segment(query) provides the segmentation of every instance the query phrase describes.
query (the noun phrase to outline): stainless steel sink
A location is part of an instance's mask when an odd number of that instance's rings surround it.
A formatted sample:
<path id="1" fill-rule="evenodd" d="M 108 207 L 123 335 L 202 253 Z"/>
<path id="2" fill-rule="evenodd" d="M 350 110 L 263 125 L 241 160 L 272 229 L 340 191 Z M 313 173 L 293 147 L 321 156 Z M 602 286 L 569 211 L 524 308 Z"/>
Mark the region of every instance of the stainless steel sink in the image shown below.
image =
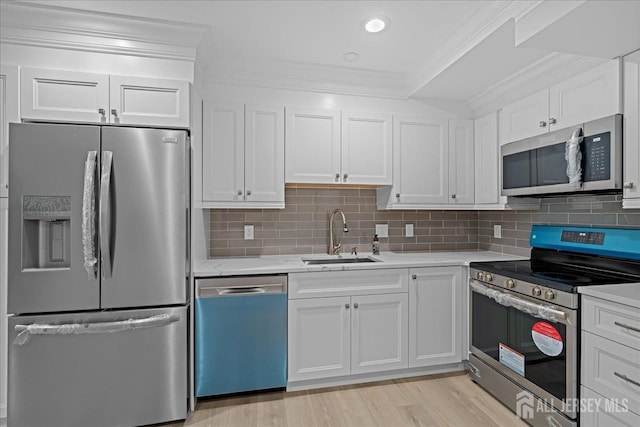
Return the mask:
<path id="1" fill-rule="evenodd" d="M 341 258 L 321 259 L 323 258 L 317 259 L 301 259 L 307 265 L 314 265 L 337 264 L 364 263 L 379 262 L 378 260 L 370 258 Z"/>

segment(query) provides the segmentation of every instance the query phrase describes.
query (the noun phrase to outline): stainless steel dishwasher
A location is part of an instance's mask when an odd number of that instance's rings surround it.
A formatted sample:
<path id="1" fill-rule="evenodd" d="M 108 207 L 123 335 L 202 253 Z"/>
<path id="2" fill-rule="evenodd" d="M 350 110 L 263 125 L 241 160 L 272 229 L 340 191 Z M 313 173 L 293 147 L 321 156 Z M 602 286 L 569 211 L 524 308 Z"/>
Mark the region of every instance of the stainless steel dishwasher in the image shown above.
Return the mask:
<path id="1" fill-rule="evenodd" d="M 287 379 L 287 275 L 250 276 L 196 279 L 195 322 L 195 388 L 197 397 L 284 387 Z"/>

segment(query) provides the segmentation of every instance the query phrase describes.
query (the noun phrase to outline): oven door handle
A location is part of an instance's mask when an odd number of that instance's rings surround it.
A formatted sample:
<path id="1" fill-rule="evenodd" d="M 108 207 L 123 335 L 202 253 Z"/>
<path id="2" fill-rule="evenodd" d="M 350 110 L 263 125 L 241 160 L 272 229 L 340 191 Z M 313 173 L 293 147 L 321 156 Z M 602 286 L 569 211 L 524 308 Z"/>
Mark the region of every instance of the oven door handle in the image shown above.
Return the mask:
<path id="1" fill-rule="evenodd" d="M 529 301 L 509 293 L 505 292 L 489 287 L 474 279 L 470 279 L 469 283 L 472 290 L 480 294 L 488 297 L 494 300 L 500 304 L 507 307 L 511 307 L 531 315 L 536 318 L 540 318 L 554 322 L 559 322 L 563 323 L 567 322 L 567 317 L 566 313 L 551 305 L 541 304 Z"/>

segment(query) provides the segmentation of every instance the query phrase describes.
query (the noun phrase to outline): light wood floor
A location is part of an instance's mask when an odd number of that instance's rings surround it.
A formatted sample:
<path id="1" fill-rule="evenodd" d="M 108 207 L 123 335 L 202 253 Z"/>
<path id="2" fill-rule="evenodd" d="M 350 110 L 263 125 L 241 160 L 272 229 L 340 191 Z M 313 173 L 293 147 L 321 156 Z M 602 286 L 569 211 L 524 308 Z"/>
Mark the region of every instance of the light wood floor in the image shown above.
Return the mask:
<path id="1" fill-rule="evenodd" d="M 453 373 L 323 389 L 288 393 L 281 391 L 243 395 L 221 398 L 200 399 L 196 408 L 184 423 L 175 423 L 161 425 L 171 427 L 188 426 L 199 427 L 238 426 L 284 426 L 288 427 L 341 426 L 357 427 L 368 426 L 527 426 L 521 420 L 468 378 L 466 372 Z"/>

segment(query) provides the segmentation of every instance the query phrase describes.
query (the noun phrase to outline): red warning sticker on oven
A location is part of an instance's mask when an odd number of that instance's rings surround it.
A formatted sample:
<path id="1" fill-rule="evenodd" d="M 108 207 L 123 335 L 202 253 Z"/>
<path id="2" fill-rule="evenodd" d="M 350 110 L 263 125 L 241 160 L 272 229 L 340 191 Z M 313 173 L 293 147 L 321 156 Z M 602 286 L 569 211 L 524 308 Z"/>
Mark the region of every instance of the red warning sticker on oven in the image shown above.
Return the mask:
<path id="1" fill-rule="evenodd" d="M 538 322 L 533 325 L 531 333 L 533 341 L 539 350 L 546 355 L 551 356 L 556 356 L 560 355 L 563 349 L 563 343 L 561 335 L 555 327 L 549 323 L 545 322 Z"/>

